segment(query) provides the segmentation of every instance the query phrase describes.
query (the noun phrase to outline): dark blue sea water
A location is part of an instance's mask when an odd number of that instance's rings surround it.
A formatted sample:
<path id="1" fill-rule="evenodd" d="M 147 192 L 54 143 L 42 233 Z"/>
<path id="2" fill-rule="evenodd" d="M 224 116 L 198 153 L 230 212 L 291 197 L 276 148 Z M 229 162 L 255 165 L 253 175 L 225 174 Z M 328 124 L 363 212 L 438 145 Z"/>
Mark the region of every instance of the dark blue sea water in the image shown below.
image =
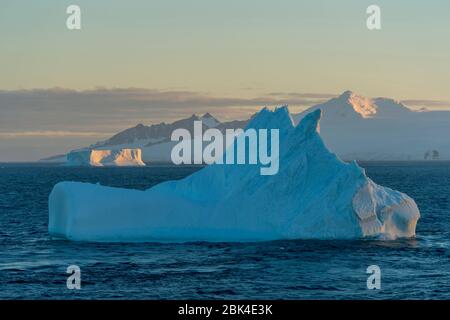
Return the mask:
<path id="1" fill-rule="evenodd" d="M 369 176 L 377 183 L 406 192 L 416 200 L 422 213 L 415 239 L 394 241 L 360 240 L 356 241 L 280 241 L 257 243 L 213 243 L 161 244 L 156 243 L 118 244 L 76 243 L 50 239 L 47 233 L 48 212 L 47 207 L 48 196 L 55 183 L 65 180 L 84 181 L 119 187 L 145 189 L 164 180 L 182 178 L 199 168 L 150 167 L 142 168 L 73 168 L 48 166 L 0 164 L 0 299 L 263 299 L 450 299 L 450 162 L 405 163 L 363 163 Z M 81 267 L 82 290 L 69 290 L 66 286 L 66 268 L 73 264 Z M 366 268 L 374 263 L 381 268 L 381 290 L 368 290 Z"/>

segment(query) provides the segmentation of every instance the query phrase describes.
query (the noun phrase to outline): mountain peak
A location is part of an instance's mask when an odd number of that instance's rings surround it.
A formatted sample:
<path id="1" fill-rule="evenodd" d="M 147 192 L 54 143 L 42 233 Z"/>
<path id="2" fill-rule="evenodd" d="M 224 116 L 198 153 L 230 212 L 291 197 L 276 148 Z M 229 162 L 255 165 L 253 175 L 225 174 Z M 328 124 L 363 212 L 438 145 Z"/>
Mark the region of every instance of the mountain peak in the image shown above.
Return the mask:
<path id="1" fill-rule="evenodd" d="M 319 108 L 324 112 L 324 119 L 332 119 L 332 121 L 339 121 L 351 119 L 391 118 L 404 117 L 410 116 L 413 112 L 400 102 L 387 98 L 368 98 L 349 90 L 347 90 L 340 95 L 328 101 L 312 107 L 299 114 L 299 116 L 295 117 L 296 122 L 303 118 L 306 114 Z"/>
<path id="2" fill-rule="evenodd" d="M 204 114 L 201 118 L 215 118 L 208 112 Z"/>
<path id="3" fill-rule="evenodd" d="M 221 123 L 217 119 L 208 112 L 206 113 L 200 117 L 200 119 L 207 127 L 212 128 L 216 127 Z"/>
<path id="4" fill-rule="evenodd" d="M 353 94 L 354 96 L 354 92 L 350 90 L 347 90 L 345 91 L 337 98 L 342 99 L 349 99 Z"/>
<path id="5" fill-rule="evenodd" d="M 375 104 L 374 106 L 373 100 L 357 94 L 349 90 L 343 92 L 340 96 L 336 98 L 337 105 L 342 108 L 348 109 L 348 106 L 353 111 L 360 115 L 360 116 L 364 118 L 368 118 L 373 117 L 377 112 L 377 108 Z M 347 108 L 344 107 L 347 106 Z"/>

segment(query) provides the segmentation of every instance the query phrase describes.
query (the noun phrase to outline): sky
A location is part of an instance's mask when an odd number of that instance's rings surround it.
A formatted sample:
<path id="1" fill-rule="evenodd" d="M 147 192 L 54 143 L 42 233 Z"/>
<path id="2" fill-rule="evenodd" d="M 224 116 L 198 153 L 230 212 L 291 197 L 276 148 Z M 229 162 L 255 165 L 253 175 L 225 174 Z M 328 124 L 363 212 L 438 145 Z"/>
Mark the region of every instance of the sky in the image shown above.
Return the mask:
<path id="1" fill-rule="evenodd" d="M 70 0 L 0 0 L 0 161 L 31 161 L 92 143 L 138 123 L 148 124 L 174 120 L 195 113 L 210 112 L 221 120 L 246 118 L 264 105 L 289 104 L 291 110 L 295 112 L 339 94 L 348 89 L 369 97 L 389 97 L 403 101 L 413 108 L 450 110 L 450 2 L 446 0 L 421 1 L 417 0 L 376 1 L 354 0 L 269 0 Z M 381 30 L 371 31 L 366 28 L 366 7 L 376 3 L 381 9 Z M 81 7 L 81 30 L 68 30 L 66 26 L 66 9 L 71 3 Z"/>

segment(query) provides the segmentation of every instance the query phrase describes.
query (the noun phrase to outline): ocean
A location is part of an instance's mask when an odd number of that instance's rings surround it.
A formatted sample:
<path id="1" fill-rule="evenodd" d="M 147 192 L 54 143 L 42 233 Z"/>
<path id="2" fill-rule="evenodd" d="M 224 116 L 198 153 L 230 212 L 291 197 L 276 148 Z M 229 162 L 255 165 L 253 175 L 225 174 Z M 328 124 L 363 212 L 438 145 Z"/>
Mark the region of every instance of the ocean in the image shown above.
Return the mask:
<path id="1" fill-rule="evenodd" d="M 407 193 L 416 200 L 422 215 L 419 221 L 416 238 L 391 241 L 365 240 L 339 241 L 309 241 L 300 240 L 251 243 L 205 243 L 162 244 L 156 243 L 79 243 L 60 240 L 51 240 L 47 232 L 48 214 L 48 196 L 53 186 L 61 180 L 82 181 L 117 187 L 145 189 L 165 180 L 182 178 L 199 169 L 195 167 L 151 166 L 140 168 L 76 168 L 48 165 L 24 164 L 0 164 L 0 299 L 450 299 L 450 162 L 431 162 L 369 162 L 360 164 L 376 183 Z M 81 268 L 81 290 L 69 290 L 66 285 L 67 269 L 72 264 Z M 371 265 L 378 265 L 381 271 L 381 290 L 367 289 L 367 268 Z"/>

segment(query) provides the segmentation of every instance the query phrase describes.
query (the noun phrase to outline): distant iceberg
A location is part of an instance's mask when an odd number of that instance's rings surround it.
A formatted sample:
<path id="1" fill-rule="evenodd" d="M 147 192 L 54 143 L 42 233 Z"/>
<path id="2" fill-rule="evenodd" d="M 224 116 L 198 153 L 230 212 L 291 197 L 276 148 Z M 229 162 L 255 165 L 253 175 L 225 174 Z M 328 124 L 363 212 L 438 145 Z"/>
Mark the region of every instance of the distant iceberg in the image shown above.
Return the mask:
<path id="1" fill-rule="evenodd" d="M 341 161 L 326 148 L 318 132 L 321 111 L 317 110 L 305 116 L 296 127 L 286 106 L 272 111 L 264 108 L 252 119 L 247 128 L 264 129 L 279 129 L 280 138 L 279 155 L 279 173 L 272 176 L 262 176 L 257 165 L 210 165 L 181 180 L 164 182 L 145 191 L 130 190 L 76 182 L 61 182 L 55 186 L 49 197 L 49 232 L 51 236 L 78 241 L 146 241 L 169 242 L 198 241 L 260 241 L 284 239 L 351 239 L 369 237 L 378 237 L 390 239 L 414 236 L 420 213 L 414 200 L 402 193 L 375 184 L 355 162 L 348 164 Z"/>
<path id="2" fill-rule="evenodd" d="M 106 166 L 145 166 L 145 164 L 142 160 L 141 155 L 141 149 L 138 148 L 134 149 L 128 149 L 106 150 L 99 150 L 87 149 L 72 151 L 69 153 L 67 155 L 66 165 L 71 166 L 93 166 L 97 167 Z"/>

